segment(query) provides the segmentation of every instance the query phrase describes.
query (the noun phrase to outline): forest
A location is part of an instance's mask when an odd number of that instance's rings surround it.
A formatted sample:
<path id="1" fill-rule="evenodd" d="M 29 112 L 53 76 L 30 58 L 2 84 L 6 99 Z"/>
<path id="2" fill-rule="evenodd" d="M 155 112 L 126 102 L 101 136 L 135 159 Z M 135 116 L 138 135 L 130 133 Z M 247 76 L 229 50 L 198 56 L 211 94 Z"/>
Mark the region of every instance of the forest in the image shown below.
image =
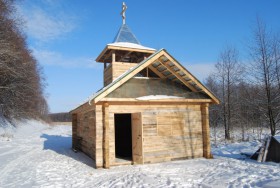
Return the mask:
<path id="1" fill-rule="evenodd" d="M 44 94 L 45 82 L 42 69 L 36 60 L 33 56 L 26 43 L 26 38 L 21 28 L 22 28 L 23 21 L 15 13 L 16 11 L 14 1 L 8 0 L 0 0 L 0 118 L 8 120 L 26 118 L 45 118 L 48 113 L 48 106 Z"/>
<path id="2" fill-rule="evenodd" d="M 264 128 L 269 129 L 272 136 L 279 133 L 280 117 L 280 38 L 276 31 L 271 28 L 264 23 L 261 18 L 257 18 L 251 35 L 251 39 L 246 42 L 246 61 L 240 57 L 240 52 L 234 46 L 227 46 L 221 51 L 213 73 L 206 78 L 205 82 L 206 86 L 220 99 L 221 104 L 210 107 L 210 124 L 216 134 L 217 128 L 224 128 L 225 139 L 229 140 L 232 139 L 232 134 L 236 129 L 242 130 L 242 141 L 247 140 L 246 133 L 249 128 L 254 128 L 261 133 Z"/>

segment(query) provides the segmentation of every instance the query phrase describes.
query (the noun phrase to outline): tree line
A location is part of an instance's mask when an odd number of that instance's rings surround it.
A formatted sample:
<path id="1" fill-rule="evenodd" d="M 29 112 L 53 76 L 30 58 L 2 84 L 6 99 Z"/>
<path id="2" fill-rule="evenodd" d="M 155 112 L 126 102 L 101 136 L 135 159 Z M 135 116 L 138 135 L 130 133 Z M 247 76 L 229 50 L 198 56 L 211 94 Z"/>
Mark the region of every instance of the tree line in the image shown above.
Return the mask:
<path id="1" fill-rule="evenodd" d="M 206 79 L 205 83 L 208 88 L 215 93 L 220 100 L 222 104 L 210 107 L 210 125 L 215 129 L 220 126 L 223 126 L 224 130 L 225 139 L 232 139 L 232 132 L 237 128 L 242 130 L 242 140 L 246 140 L 246 131 L 250 128 L 256 128 L 261 131 L 264 128 L 269 128 L 271 136 L 277 134 L 280 126 L 280 38 L 274 30 L 269 30 L 261 19 L 257 18 L 256 24 L 252 34 L 251 41 L 247 43 L 248 54 L 247 63 L 242 62 L 238 51 L 235 47 L 229 46 L 223 49 L 220 54 L 217 62 L 215 65 L 215 71 Z"/>
<path id="2" fill-rule="evenodd" d="M 13 0 L 0 0 L 0 117 L 3 117 L 8 120 L 22 118 L 44 118 L 48 113 L 48 106 L 44 96 L 45 81 L 43 77 L 42 69 L 36 60 L 32 55 L 26 44 L 26 39 L 21 29 L 22 20 L 15 15 L 15 5 Z"/>
<path id="3" fill-rule="evenodd" d="M 71 122 L 72 120 L 71 114 L 67 112 L 63 112 L 59 113 L 53 113 L 49 114 L 49 117 L 50 121 L 55 122 Z"/>

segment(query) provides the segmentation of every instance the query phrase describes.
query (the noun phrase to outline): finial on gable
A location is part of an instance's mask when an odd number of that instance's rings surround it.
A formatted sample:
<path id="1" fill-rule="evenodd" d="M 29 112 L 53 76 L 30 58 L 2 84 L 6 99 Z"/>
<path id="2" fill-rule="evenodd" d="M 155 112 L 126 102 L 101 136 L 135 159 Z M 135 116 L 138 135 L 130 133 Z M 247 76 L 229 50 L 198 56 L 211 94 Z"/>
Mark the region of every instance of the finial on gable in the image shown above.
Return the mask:
<path id="1" fill-rule="evenodd" d="M 124 1 L 122 5 L 122 9 L 121 16 L 122 14 L 123 25 L 125 25 L 126 19 L 125 13 L 128 7 L 126 5 Z"/>

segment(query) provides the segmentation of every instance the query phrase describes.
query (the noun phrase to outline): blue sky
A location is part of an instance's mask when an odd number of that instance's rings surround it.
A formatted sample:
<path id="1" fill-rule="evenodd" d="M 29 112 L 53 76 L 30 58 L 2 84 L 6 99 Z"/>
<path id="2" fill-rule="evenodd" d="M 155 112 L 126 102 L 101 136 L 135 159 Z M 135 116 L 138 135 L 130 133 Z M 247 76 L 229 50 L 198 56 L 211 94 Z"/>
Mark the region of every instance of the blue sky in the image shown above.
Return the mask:
<path id="1" fill-rule="evenodd" d="M 28 45 L 36 58 L 43 68 L 48 85 L 46 89 L 46 93 L 51 112 L 65 112 L 80 104 L 96 91 L 103 87 L 103 65 L 95 62 L 95 59 L 107 44 L 112 42 L 122 22 L 120 14 L 122 4 L 122 0 L 86 0 L 82 1 L 74 0 L 24 0 L 18 2 L 18 12 L 24 19 L 24 31 L 26 32 Z M 240 52 L 240 56 L 244 63 L 249 61 L 247 45 L 251 39 L 252 31 L 258 15 L 273 31 L 280 31 L 280 1 L 276 0 L 207 0 L 166 0 L 162 1 L 150 0 L 125 0 L 128 7 L 126 14 L 127 18 L 127 24 L 136 36 L 142 45 L 158 49 L 164 48 L 197 77 L 203 81 L 213 69 L 221 50 L 228 45 L 235 46 Z"/>

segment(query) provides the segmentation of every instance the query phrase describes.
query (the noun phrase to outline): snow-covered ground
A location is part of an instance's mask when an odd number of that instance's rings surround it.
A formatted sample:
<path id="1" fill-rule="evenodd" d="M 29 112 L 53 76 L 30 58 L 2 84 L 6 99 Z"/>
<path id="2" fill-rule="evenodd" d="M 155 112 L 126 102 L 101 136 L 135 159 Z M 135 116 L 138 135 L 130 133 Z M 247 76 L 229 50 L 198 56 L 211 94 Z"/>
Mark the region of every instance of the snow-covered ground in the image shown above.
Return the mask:
<path id="1" fill-rule="evenodd" d="M 215 159 L 210 160 L 202 159 L 185 160 L 155 164 L 139 165 L 135 166 L 131 165 L 127 166 L 112 167 L 109 169 L 94 169 L 92 161 L 87 156 L 82 153 L 74 153 L 71 149 L 71 126 L 62 125 L 56 126 L 50 126 L 37 121 L 26 121 L 16 129 L 10 130 L 9 134 L 2 134 L 9 131 L 0 130 L 0 188 L 11 187 L 203 187 L 207 188 L 226 187 L 280 187 L 280 165 L 275 163 L 258 163 L 243 156 L 239 153 L 251 153 L 258 148 L 259 143 L 255 141 L 229 144 L 221 143 L 212 148 Z"/>

